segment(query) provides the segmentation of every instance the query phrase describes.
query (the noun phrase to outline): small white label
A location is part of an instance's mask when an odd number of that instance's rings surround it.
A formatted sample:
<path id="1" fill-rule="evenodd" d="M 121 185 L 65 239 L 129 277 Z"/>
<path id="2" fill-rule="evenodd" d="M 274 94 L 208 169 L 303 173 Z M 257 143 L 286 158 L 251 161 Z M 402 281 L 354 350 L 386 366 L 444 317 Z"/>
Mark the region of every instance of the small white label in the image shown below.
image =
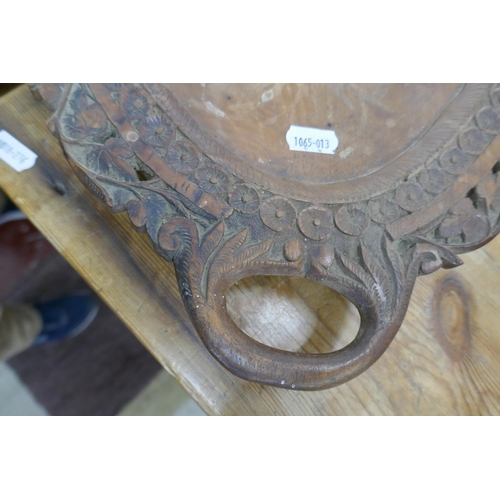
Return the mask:
<path id="1" fill-rule="evenodd" d="M 25 146 L 5 130 L 0 130 L 0 159 L 19 172 L 30 168 L 34 166 L 37 158 L 37 155 Z"/>
<path id="2" fill-rule="evenodd" d="M 333 155 L 338 146 L 339 142 L 335 132 L 336 131 L 291 125 L 286 135 L 286 139 L 290 150 L 295 151 L 309 152 L 314 153 L 329 154 Z"/>

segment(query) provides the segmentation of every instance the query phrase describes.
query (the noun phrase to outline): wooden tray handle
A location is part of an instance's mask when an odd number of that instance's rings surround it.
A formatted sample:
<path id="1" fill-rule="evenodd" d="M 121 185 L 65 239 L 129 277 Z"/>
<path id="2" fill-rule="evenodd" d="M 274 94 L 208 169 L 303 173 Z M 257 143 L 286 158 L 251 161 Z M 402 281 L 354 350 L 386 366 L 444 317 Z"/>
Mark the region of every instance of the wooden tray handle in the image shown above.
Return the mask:
<path id="1" fill-rule="evenodd" d="M 337 257 L 347 272 L 358 278 L 348 279 L 347 275 L 332 271 L 333 267 L 324 265 L 325 260 L 311 255 L 310 259 L 285 264 L 281 262 L 251 257 L 261 255 L 268 251 L 265 241 L 245 246 L 246 231 L 223 239 L 223 223 L 217 224 L 200 242 L 195 224 L 186 218 L 175 218 L 162 226 L 158 234 L 158 250 L 174 262 L 180 291 L 186 308 L 201 339 L 212 355 L 233 374 L 250 381 L 296 390 L 322 390 L 347 382 L 369 368 L 386 350 L 402 323 L 417 275 L 434 271 L 441 267 L 454 267 L 462 262 L 448 250 L 424 241 L 415 241 L 406 252 L 405 260 L 395 256 L 389 259 L 392 265 L 380 266 L 370 257 L 366 249 L 362 249 L 363 258 L 357 263 L 344 256 Z M 233 322 L 226 309 L 226 293 L 237 280 L 256 275 L 274 275 L 301 276 L 324 284 L 343 295 L 357 307 L 361 318 L 360 330 L 354 340 L 342 350 L 324 354 L 310 354 L 289 352 L 267 346 L 249 337 Z M 393 255 L 395 247 L 387 249 Z"/>
<path id="2" fill-rule="evenodd" d="M 210 353 L 226 368 L 239 377 L 256 382 L 284 388 L 299 390 L 322 390 L 347 382 L 363 372 L 381 356 L 397 333 L 400 324 L 398 320 L 386 326 L 381 323 L 377 310 L 370 308 L 360 309 L 361 323 L 359 331 L 355 339 L 341 350 L 324 354 L 310 354 L 289 352 L 267 346 L 246 335 L 234 322 L 227 312 L 226 305 L 226 296 L 229 287 L 220 290 L 209 306 L 188 298 L 185 303 L 197 332 Z M 404 310 L 398 316 L 404 317 Z"/>

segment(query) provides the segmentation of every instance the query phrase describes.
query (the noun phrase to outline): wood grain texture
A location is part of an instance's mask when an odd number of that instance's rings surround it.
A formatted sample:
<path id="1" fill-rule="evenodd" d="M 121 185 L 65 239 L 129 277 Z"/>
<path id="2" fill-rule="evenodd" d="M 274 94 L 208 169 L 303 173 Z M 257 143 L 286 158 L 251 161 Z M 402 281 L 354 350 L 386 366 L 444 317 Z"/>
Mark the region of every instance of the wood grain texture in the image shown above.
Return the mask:
<path id="1" fill-rule="evenodd" d="M 20 174 L 0 164 L 0 185 L 13 199 L 160 361 L 182 384 L 208 413 L 229 414 L 499 414 L 500 393 L 496 383 L 500 374 L 500 348 L 496 325 L 499 320 L 500 244 L 494 240 L 484 248 L 464 257 L 465 266 L 457 270 L 438 273 L 418 279 L 406 318 L 395 340 L 381 359 L 364 374 L 340 387 L 315 393 L 283 391 L 240 380 L 228 373 L 209 356 L 194 333 L 181 304 L 172 267 L 157 255 L 147 237 L 133 231 L 127 216 L 110 214 L 81 185 L 61 154 L 57 143 L 44 127 L 49 114 L 44 106 L 33 102 L 25 87 L 3 97 L 0 107 L 0 125 L 40 155 L 37 164 L 33 169 Z M 271 283 L 270 278 L 251 278 L 241 282 L 231 291 L 228 302 L 233 319 L 251 335 L 291 351 L 324 352 L 349 340 L 348 329 L 355 333 L 357 317 L 355 311 L 332 291 L 310 282 L 296 282 L 282 277 L 273 292 L 282 312 L 277 321 L 275 308 L 269 307 L 256 290 Z"/>

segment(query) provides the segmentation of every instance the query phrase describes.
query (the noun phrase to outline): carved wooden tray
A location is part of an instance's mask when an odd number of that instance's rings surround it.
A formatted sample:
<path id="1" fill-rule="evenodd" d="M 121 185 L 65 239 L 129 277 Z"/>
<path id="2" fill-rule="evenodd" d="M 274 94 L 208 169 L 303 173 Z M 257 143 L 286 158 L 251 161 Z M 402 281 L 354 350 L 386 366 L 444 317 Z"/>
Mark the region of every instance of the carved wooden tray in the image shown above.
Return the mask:
<path id="1" fill-rule="evenodd" d="M 159 254 L 175 264 L 181 295 L 199 336 L 213 356 L 235 375 L 252 381 L 297 390 L 325 389 L 345 382 L 362 373 L 382 355 L 401 326 L 417 275 L 462 264 L 456 254 L 476 249 L 498 234 L 500 222 L 500 85 L 486 84 L 347 85 L 343 84 L 232 85 L 228 84 L 36 84 L 31 89 L 55 110 L 48 126 L 59 137 L 67 157 L 88 187 L 114 210 L 127 210 L 133 225 L 149 234 Z M 328 354 L 304 354 L 278 350 L 255 341 L 239 329 L 226 312 L 225 294 L 231 285 L 242 278 L 256 274 L 299 276 L 315 280 L 345 295 L 359 310 L 362 325 L 354 341 L 343 349 Z M 292 124 L 335 133 L 339 143 L 334 155 L 291 150 L 286 136 Z"/>

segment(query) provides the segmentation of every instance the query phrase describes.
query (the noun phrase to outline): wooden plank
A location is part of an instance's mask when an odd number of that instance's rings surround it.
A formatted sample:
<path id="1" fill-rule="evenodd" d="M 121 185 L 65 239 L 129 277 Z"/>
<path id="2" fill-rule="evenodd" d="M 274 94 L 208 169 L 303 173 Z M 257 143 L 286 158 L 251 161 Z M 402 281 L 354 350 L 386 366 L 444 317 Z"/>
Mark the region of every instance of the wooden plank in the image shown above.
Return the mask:
<path id="1" fill-rule="evenodd" d="M 227 415 L 377 415 L 500 414 L 500 239 L 494 240 L 484 248 L 463 256 L 465 266 L 452 271 L 442 271 L 418 279 L 406 319 L 395 340 L 381 359 L 364 374 L 343 386 L 321 392 L 296 392 L 261 386 L 235 378 L 209 356 L 195 334 L 181 303 L 172 266 L 156 254 L 147 236 L 134 230 L 126 214 L 113 214 L 85 189 L 67 163 L 56 141 L 44 125 L 50 113 L 45 106 L 34 101 L 24 85 L 0 99 L 0 125 L 38 154 L 39 158 L 34 168 L 19 174 L 0 161 L 0 186 L 19 206 L 51 242 L 100 295 L 169 372 L 173 374 L 207 413 Z M 324 352 L 344 346 L 356 333 L 359 318 L 353 306 L 333 291 L 309 281 L 283 278 L 256 277 L 244 280 L 233 287 L 228 298 L 229 311 L 238 325 L 255 338 L 281 348 L 311 352 Z"/>

